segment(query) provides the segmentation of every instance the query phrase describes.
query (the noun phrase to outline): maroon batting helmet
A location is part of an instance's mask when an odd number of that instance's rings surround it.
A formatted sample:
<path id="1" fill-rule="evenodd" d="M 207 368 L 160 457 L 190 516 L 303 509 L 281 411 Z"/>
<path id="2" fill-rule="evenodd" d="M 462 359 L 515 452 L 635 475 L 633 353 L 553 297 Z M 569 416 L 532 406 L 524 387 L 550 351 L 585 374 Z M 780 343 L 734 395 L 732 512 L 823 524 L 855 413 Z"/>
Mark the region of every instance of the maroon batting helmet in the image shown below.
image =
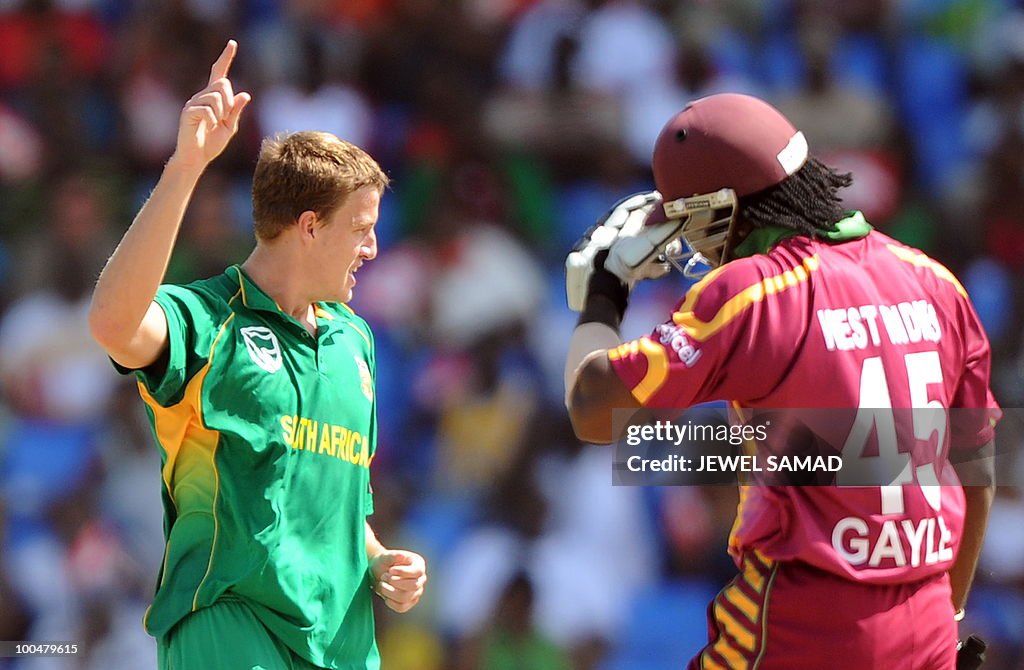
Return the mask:
<path id="1" fill-rule="evenodd" d="M 683 236 L 692 248 L 715 265 L 725 261 L 734 242 L 732 232 L 738 198 L 756 193 L 777 184 L 796 172 L 807 161 L 808 149 L 804 136 L 777 110 L 766 102 L 748 95 L 727 93 L 709 96 L 692 102 L 665 125 L 657 139 L 653 154 L 652 165 L 656 187 L 663 197 L 665 214 L 670 220 L 688 216 L 691 220 L 683 227 Z"/>

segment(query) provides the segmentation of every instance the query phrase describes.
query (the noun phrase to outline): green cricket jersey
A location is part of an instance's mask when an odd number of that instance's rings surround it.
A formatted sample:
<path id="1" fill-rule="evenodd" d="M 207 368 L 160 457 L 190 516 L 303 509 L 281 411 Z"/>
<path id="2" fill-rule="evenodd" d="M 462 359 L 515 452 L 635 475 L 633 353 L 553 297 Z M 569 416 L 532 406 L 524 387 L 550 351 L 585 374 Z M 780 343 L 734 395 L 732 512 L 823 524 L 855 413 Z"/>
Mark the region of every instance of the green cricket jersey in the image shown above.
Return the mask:
<path id="1" fill-rule="evenodd" d="M 144 625 L 153 636 L 161 638 L 183 617 L 229 593 L 244 600 L 268 629 L 296 653 L 316 665 L 337 669 L 378 668 L 365 544 L 365 516 L 372 512 L 369 471 L 376 444 L 374 347 L 368 324 L 342 303 L 317 303 L 318 334 L 312 337 L 299 322 L 284 312 L 235 265 L 222 275 L 183 286 L 162 285 L 155 299 L 167 316 L 170 346 L 165 360 L 135 374 L 161 449 L 166 548 L 159 584 Z"/>

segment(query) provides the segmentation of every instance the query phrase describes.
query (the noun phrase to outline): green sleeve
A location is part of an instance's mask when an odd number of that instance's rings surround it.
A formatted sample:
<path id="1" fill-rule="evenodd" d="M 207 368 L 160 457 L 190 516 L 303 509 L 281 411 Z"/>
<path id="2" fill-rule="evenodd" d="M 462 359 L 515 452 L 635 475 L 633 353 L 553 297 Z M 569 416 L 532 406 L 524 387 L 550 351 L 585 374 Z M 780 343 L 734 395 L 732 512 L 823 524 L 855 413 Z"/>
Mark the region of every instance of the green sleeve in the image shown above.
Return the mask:
<path id="1" fill-rule="evenodd" d="M 369 340 L 369 347 L 368 366 L 370 370 L 374 400 L 369 434 L 371 442 L 372 453 L 376 453 L 377 441 L 376 384 L 376 358 L 375 341 L 372 330 L 364 320 L 366 330 Z M 366 516 L 372 515 L 374 511 L 374 506 L 372 485 L 371 481 L 372 477 L 372 470 L 370 470 L 368 476 L 367 493 L 364 511 Z"/>
<path id="2" fill-rule="evenodd" d="M 369 516 L 373 515 L 374 511 L 374 505 L 373 496 L 372 485 L 370 485 L 368 479 L 368 487 L 367 494 L 364 506 L 364 515 Z"/>
<path id="3" fill-rule="evenodd" d="M 207 363 L 211 343 L 218 326 L 209 301 L 200 293 L 186 286 L 163 285 L 158 290 L 155 300 L 165 314 L 168 330 L 168 349 L 160 359 L 146 368 L 131 370 L 115 364 L 116 369 L 123 374 L 133 371 L 149 393 L 162 406 L 166 407 L 181 401 L 189 380 Z"/>

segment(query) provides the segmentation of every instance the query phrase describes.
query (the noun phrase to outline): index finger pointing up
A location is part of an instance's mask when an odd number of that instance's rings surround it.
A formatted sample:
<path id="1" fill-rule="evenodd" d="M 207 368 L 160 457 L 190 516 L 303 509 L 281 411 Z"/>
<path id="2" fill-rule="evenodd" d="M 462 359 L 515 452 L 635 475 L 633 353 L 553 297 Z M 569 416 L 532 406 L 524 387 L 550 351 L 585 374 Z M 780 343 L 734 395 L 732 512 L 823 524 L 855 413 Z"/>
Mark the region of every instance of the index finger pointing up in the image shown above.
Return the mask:
<path id="1" fill-rule="evenodd" d="M 210 84 L 219 79 L 227 76 L 230 66 L 237 50 L 237 43 L 233 40 L 229 40 L 221 54 L 212 66 L 208 84 Z"/>

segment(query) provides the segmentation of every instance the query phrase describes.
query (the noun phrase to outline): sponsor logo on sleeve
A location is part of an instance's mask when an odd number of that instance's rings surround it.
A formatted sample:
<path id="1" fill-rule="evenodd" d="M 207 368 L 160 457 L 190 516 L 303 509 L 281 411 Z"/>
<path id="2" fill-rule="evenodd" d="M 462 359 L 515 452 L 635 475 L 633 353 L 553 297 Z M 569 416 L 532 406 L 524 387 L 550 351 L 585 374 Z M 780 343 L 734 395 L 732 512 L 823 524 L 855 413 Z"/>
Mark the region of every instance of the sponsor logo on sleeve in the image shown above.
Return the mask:
<path id="1" fill-rule="evenodd" d="M 680 361 L 687 367 L 691 367 L 698 361 L 702 354 L 700 350 L 680 328 L 670 324 L 663 324 L 658 327 L 658 331 L 660 342 L 665 346 L 675 352 Z"/>

